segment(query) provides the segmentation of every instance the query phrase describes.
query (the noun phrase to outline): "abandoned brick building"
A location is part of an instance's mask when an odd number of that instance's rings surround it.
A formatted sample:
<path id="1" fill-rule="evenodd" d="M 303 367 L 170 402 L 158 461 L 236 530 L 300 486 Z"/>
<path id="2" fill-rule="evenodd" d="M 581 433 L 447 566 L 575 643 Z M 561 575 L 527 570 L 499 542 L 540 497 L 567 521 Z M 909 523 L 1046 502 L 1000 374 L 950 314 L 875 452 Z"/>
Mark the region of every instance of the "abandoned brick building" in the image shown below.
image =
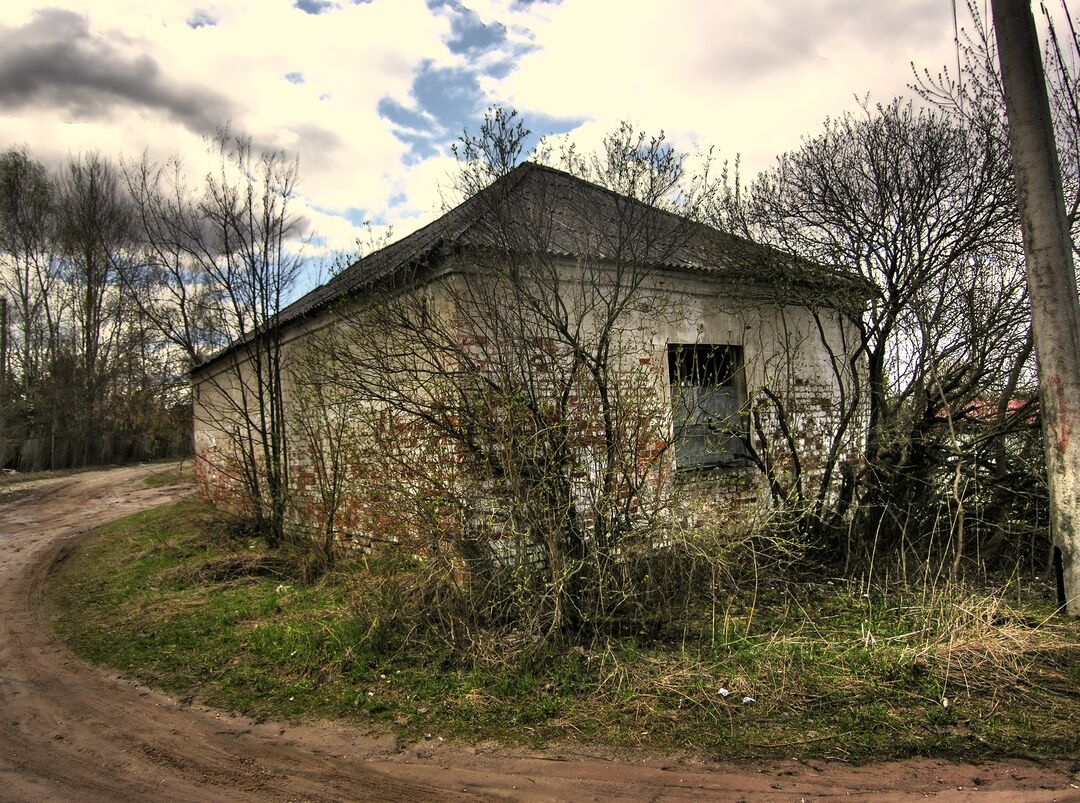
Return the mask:
<path id="1" fill-rule="evenodd" d="M 434 222 L 357 262 L 278 313 L 272 337 L 280 353 L 283 428 L 295 518 L 326 516 L 317 497 L 325 461 L 312 460 L 319 438 L 302 443 L 296 434 L 312 413 L 293 398 L 304 381 L 324 395 L 335 380 L 353 394 L 359 372 L 390 369 L 386 316 L 363 318 L 369 308 L 394 304 L 398 323 L 411 303 L 418 319 L 400 338 L 400 357 L 410 364 L 409 389 L 377 384 L 382 401 L 335 406 L 330 424 L 379 418 L 384 424 L 365 430 L 379 445 L 343 450 L 342 485 L 330 515 L 340 535 L 369 540 L 389 517 L 366 510 L 379 493 L 363 480 L 364 468 L 388 449 L 388 437 L 410 441 L 397 456 L 400 483 L 419 493 L 409 465 L 412 448 L 417 461 L 458 462 L 462 448 L 431 447 L 404 418 L 433 422 L 439 377 L 463 375 L 466 361 L 472 376 L 501 371 L 520 388 L 486 409 L 491 428 L 503 427 L 507 450 L 533 449 L 538 439 L 535 425 L 526 439 L 503 415 L 520 398 L 522 418 L 537 413 L 543 393 L 563 394 L 563 419 L 577 421 L 573 478 L 611 469 L 612 454 L 627 451 L 610 437 L 612 427 L 637 427 L 634 443 L 645 444 L 632 463 L 623 455 L 618 474 L 631 475 L 639 464 L 649 463 L 652 476 L 616 496 L 642 495 L 648 483 L 695 485 L 724 505 L 788 493 L 816 481 L 835 486 L 843 463 L 856 449 L 860 431 L 858 320 L 867 296 L 865 284 L 840 270 L 808 263 L 544 166 L 524 163 Z M 193 371 L 198 480 L 203 493 L 225 504 L 240 481 L 234 467 L 244 449 L 260 460 L 242 436 L 244 411 L 251 407 L 256 343 L 237 342 Z M 358 356 L 355 371 L 339 367 L 312 385 L 313 364 L 336 362 L 353 348 L 363 353 L 368 339 L 382 343 L 379 358 Z M 419 374 L 419 355 L 442 349 L 442 374 Z M 461 405 L 434 425 L 465 428 Z M 592 389 L 586 392 L 567 378 L 580 370 Z M 393 427 L 381 418 L 398 399 Z M 630 397 L 650 414 L 627 412 Z M 472 396 L 488 392 L 490 382 L 477 384 Z M 409 396 L 428 400 L 413 412 Z M 517 351 L 496 344 L 516 341 Z M 609 437 L 602 455 L 604 425 Z"/>

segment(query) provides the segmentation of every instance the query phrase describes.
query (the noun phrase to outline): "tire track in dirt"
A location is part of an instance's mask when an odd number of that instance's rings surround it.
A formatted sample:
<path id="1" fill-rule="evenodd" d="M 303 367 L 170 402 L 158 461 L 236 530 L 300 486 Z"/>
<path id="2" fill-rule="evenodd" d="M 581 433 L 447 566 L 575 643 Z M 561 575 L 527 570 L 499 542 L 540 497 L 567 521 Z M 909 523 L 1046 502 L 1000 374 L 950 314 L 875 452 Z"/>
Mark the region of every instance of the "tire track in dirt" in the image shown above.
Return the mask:
<path id="1" fill-rule="evenodd" d="M 867 799 L 1080 800 L 1075 766 L 1004 762 L 975 766 L 928 760 L 863 766 L 807 762 L 712 764 L 647 756 L 634 759 L 476 748 L 434 741 L 401 747 L 388 735 L 328 724 L 313 728 L 252 721 L 181 701 L 85 664 L 52 637 L 40 605 L 42 589 L 52 567 L 74 541 L 97 525 L 135 511 L 174 500 L 191 491 L 184 488 L 143 489 L 142 480 L 161 465 L 94 472 L 0 489 L 0 800 L 60 800 L 456 800 L 506 798 L 532 800 Z"/>
<path id="2" fill-rule="evenodd" d="M 105 521 L 181 497 L 187 489 L 142 489 L 143 478 L 160 465 L 88 473 L 14 488 L 0 497 L 0 718 L 0 798 L 20 800 L 55 799 L 106 800 L 278 799 L 337 800 L 346 798 L 397 801 L 431 797 L 437 790 L 421 783 L 393 778 L 361 762 L 344 762 L 323 746 L 294 743 L 264 725 L 257 731 L 227 726 L 221 713 L 186 706 L 83 664 L 51 636 L 40 607 L 40 594 L 51 567 L 72 541 Z M 339 757 L 349 745 L 335 744 Z"/>

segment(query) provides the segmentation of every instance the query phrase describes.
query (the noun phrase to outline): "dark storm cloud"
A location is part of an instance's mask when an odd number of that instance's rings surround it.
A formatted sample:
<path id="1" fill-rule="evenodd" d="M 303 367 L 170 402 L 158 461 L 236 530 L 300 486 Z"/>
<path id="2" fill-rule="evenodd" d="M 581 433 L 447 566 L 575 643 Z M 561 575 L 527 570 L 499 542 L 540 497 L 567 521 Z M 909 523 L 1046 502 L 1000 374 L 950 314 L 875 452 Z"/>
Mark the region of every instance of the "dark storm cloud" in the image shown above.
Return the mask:
<path id="1" fill-rule="evenodd" d="M 63 109 L 78 118 L 97 119 L 110 116 L 113 108 L 119 105 L 145 108 L 164 113 L 197 133 L 210 132 L 233 116 L 233 107 L 225 97 L 213 91 L 176 81 L 164 74 L 152 55 L 132 51 L 132 41 L 118 34 L 92 34 L 85 17 L 66 10 L 46 9 L 37 12 L 31 22 L 20 28 L 0 27 L 0 108 L 14 109 L 50 107 Z"/>
<path id="2" fill-rule="evenodd" d="M 337 133 L 320 125 L 312 123 L 302 123 L 292 126 L 292 130 L 298 135 L 300 143 L 300 150 L 305 159 L 320 158 L 331 160 L 332 155 L 342 147 L 343 141 Z"/>

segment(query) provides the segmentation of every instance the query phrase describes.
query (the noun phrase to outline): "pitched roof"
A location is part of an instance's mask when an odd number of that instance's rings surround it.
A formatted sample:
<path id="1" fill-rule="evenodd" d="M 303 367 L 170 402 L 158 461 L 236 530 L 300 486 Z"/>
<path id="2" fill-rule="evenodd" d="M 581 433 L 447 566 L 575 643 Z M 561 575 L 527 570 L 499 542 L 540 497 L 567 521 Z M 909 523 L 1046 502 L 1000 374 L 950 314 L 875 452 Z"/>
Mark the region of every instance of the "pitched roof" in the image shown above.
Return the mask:
<path id="1" fill-rule="evenodd" d="M 414 267 L 435 263 L 442 255 L 468 249 L 511 249 L 571 257 L 631 261 L 671 270 L 693 271 L 742 283 L 780 283 L 852 290 L 865 297 L 869 294 L 866 283 L 855 274 L 812 263 L 651 206 L 556 169 L 527 161 L 428 225 L 391 244 L 364 257 L 280 311 L 277 318 L 278 326 L 286 325 L 397 276 L 409 274 Z M 206 367 L 242 343 L 238 340 L 196 368 Z"/>

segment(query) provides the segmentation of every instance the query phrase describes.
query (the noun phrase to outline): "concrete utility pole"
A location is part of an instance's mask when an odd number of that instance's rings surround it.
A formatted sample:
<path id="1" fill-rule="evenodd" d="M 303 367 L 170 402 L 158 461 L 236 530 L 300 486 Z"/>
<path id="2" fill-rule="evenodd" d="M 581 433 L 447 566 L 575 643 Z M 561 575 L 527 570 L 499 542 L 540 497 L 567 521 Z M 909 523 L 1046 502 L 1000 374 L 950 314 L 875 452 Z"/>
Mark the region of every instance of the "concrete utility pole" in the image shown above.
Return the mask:
<path id="1" fill-rule="evenodd" d="M 1004 88 L 1010 141 L 1017 184 L 1036 349 L 1040 367 L 1040 404 L 1050 500 L 1050 516 L 1059 599 L 1071 614 L 1080 615 L 1080 315 L 1070 233 L 1065 210 L 1060 171 L 1037 35 L 1029 0 L 992 0 L 991 4 Z"/>

